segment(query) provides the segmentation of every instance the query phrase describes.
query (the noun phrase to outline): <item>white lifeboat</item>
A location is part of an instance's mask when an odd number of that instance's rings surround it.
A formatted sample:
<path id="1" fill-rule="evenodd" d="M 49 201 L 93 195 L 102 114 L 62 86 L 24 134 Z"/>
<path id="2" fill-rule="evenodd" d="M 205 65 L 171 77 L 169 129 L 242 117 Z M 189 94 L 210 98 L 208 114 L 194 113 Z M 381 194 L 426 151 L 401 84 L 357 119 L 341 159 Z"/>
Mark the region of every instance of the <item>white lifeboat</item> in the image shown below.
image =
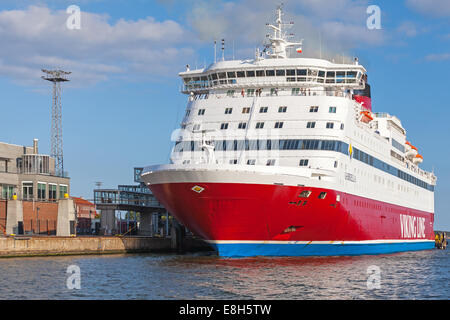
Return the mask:
<path id="1" fill-rule="evenodd" d="M 406 150 L 406 157 L 409 157 L 407 158 L 413 159 L 418 153 L 418 152 L 417 148 L 408 142 L 405 142 L 407 143 L 405 144 L 410 146 L 410 148 L 407 152 Z"/>
<path id="2" fill-rule="evenodd" d="M 423 162 L 423 156 L 419 154 L 418 154 L 412 159 L 414 160 L 412 160 L 415 165 L 417 165 Z"/>

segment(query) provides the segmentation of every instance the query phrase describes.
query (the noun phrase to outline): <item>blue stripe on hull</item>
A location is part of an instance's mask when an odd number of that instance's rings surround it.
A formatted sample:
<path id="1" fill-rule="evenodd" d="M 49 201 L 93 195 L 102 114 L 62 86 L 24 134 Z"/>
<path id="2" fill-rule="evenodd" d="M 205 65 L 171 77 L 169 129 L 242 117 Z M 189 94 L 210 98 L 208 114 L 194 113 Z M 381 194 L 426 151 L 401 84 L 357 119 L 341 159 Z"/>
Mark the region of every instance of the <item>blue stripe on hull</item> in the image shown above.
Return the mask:
<path id="1" fill-rule="evenodd" d="M 333 256 L 366 255 L 383 254 L 410 251 L 433 249 L 435 245 L 434 242 L 406 242 L 402 243 L 360 244 L 272 244 L 262 243 L 258 244 L 240 243 L 226 244 L 222 243 L 211 244 L 218 252 L 219 256 L 228 257 L 268 256 Z"/>

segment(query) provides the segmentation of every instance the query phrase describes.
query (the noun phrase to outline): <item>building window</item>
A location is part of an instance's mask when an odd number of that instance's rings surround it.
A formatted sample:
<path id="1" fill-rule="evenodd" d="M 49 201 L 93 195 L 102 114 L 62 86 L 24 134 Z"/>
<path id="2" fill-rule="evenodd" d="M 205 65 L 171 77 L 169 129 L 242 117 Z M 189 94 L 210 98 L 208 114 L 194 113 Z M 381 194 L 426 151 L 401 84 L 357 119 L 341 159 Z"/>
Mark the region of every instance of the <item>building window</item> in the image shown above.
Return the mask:
<path id="1" fill-rule="evenodd" d="M 250 112 L 250 108 L 246 107 L 245 106 L 242 110 L 243 115 L 244 114 L 248 114 Z"/>
<path id="2" fill-rule="evenodd" d="M 332 122 L 327 122 L 326 127 L 328 129 L 333 129 L 334 125 L 334 123 Z"/>
<path id="3" fill-rule="evenodd" d="M 232 112 L 232 108 L 226 108 L 225 110 L 225 114 L 231 114 Z"/>
<path id="4" fill-rule="evenodd" d="M 317 106 L 311 106 L 309 112 L 318 112 L 319 107 Z"/>
<path id="5" fill-rule="evenodd" d="M 22 194 L 22 198 L 25 200 L 32 200 L 33 198 L 33 183 L 31 182 L 23 182 L 22 185 L 22 189 L 23 193 Z"/>
<path id="6" fill-rule="evenodd" d="M 65 185 L 60 185 L 59 188 L 59 199 L 63 199 L 65 198 L 65 194 L 69 193 L 68 192 L 68 187 Z"/>
<path id="7" fill-rule="evenodd" d="M 37 188 L 38 193 L 37 196 L 39 200 L 43 200 L 46 199 L 46 184 L 44 183 L 38 183 L 38 190 Z"/>
<path id="8" fill-rule="evenodd" d="M 246 122 L 242 122 L 238 124 L 238 129 L 246 129 L 247 122 L 246 124 Z"/>
<path id="9" fill-rule="evenodd" d="M 315 126 L 316 122 L 308 122 L 307 124 L 307 128 L 315 128 Z"/>
<path id="10" fill-rule="evenodd" d="M 199 109 L 198 111 L 198 115 L 204 115 L 205 113 L 205 109 Z"/>
<path id="11" fill-rule="evenodd" d="M 308 159 L 301 159 L 299 163 L 299 166 L 307 166 L 309 161 Z"/>
<path id="12" fill-rule="evenodd" d="M 269 166 L 274 166 L 276 161 L 275 159 L 268 159 L 266 165 Z"/>
<path id="13" fill-rule="evenodd" d="M 250 159 L 247 161 L 247 165 L 255 165 L 256 161 L 255 159 Z"/>
<path id="14" fill-rule="evenodd" d="M 259 112 L 262 113 L 267 113 L 268 109 L 268 107 L 261 107 Z"/>
<path id="15" fill-rule="evenodd" d="M 221 130 L 225 130 L 228 129 L 228 123 L 222 123 L 220 128 Z"/>
<path id="16" fill-rule="evenodd" d="M 278 110 L 279 113 L 286 113 L 287 111 L 287 106 L 280 106 Z"/>
<path id="17" fill-rule="evenodd" d="M 2 190 L 1 197 L 3 199 L 8 199 L 6 200 L 12 199 L 12 198 L 14 194 L 14 186 L 10 185 L 0 185 L 2 186 Z"/>
<path id="18" fill-rule="evenodd" d="M 329 107 L 329 113 L 336 113 L 336 107 Z"/>
<path id="19" fill-rule="evenodd" d="M 57 185 L 53 184 L 49 184 L 49 197 L 48 195 L 49 200 L 56 200 L 57 198 Z"/>
<path id="20" fill-rule="evenodd" d="M 283 126 L 283 122 L 276 122 L 275 124 L 275 128 L 282 128 Z"/>
<path id="21" fill-rule="evenodd" d="M 256 125 L 256 129 L 262 129 L 264 126 L 264 122 L 257 122 Z"/>

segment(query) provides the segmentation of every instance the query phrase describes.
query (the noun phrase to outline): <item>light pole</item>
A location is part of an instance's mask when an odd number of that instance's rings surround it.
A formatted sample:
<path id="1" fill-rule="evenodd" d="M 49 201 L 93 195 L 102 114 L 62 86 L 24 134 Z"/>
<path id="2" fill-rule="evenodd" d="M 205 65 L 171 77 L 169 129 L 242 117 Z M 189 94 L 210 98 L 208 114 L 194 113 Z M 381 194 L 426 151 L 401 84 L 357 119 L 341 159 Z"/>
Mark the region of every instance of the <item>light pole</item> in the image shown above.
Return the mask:
<path id="1" fill-rule="evenodd" d="M 37 212 L 36 223 L 37 232 L 38 236 L 40 234 L 40 230 L 38 229 L 40 229 L 39 222 L 39 212 L 40 208 L 38 207 L 36 208 Z"/>

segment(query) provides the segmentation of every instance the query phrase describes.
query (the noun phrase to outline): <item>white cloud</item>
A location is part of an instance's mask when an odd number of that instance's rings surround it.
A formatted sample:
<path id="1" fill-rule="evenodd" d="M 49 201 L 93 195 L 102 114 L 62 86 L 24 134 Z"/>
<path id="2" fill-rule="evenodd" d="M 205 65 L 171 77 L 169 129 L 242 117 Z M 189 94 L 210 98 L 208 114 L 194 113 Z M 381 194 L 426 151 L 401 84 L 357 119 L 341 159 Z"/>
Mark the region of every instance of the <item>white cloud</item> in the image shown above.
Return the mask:
<path id="1" fill-rule="evenodd" d="M 187 41 L 191 36 L 179 23 L 169 20 L 157 21 L 152 17 L 135 21 L 122 19 L 110 24 L 108 16 L 86 12 L 81 12 L 81 30 L 70 30 L 65 26 L 68 15 L 65 11 L 52 11 L 46 7 L 31 6 L 23 10 L 0 11 L 0 43 L 5 44 L 0 47 L 0 74 L 24 83 L 40 81 L 40 68 L 63 68 L 73 72 L 71 76 L 73 85 L 90 84 L 107 79 L 114 75 L 151 77 L 156 78 L 166 75 L 173 76 L 184 64 L 184 59 L 194 53 Z"/>
<path id="2" fill-rule="evenodd" d="M 430 54 L 425 57 L 425 58 L 427 61 L 438 62 L 443 61 L 450 60 L 450 53 L 441 53 L 439 54 Z"/>
<path id="3" fill-rule="evenodd" d="M 408 37 L 415 37 L 418 33 L 418 32 L 417 28 L 413 22 L 409 21 L 406 21 L 402 23 L 397 27 L 397 32 Z"/>
<path id="4" fill-rule="evenodd" d="M 294 21 L 294 27 L 289 31 L 294 33 L 296 37 L 304 39 L 304 48 L 302 56 L 317 56 L 322 47 L 322 54 L 330 58 L 356 48 L 364 46 L 378 46 L 384 44 L 387 38 L 384 30 L 369 30 L 366 25 L 368 1 L 360 0 L 336 0 L 331 2 L 327 0 L 298 0 L 285 4 L 284 9 L 286 22 Z M 236 42 L 237 47 L 253 48 L 261 45 L 268 30 L 264 25 L 268 22 L 273 23 L 275 16 L 275 10 L 278 3 L 272 0 L 252 0 L 232 2 L 218 0 L 214 1 L 196 1 L 188 19 L 192 27 L 199 35 L 202 40 L 212 43 L 214 39 L 226 38 L 228 51 L 232 40 Z"/>
<path id="5" fill-rule="evenodd" d="M 406 4 L 412 9 L 422 14 L 431 16 L 436 17 L 445 17 L 450 16 L 450 0 L 406 0 Z"/>

